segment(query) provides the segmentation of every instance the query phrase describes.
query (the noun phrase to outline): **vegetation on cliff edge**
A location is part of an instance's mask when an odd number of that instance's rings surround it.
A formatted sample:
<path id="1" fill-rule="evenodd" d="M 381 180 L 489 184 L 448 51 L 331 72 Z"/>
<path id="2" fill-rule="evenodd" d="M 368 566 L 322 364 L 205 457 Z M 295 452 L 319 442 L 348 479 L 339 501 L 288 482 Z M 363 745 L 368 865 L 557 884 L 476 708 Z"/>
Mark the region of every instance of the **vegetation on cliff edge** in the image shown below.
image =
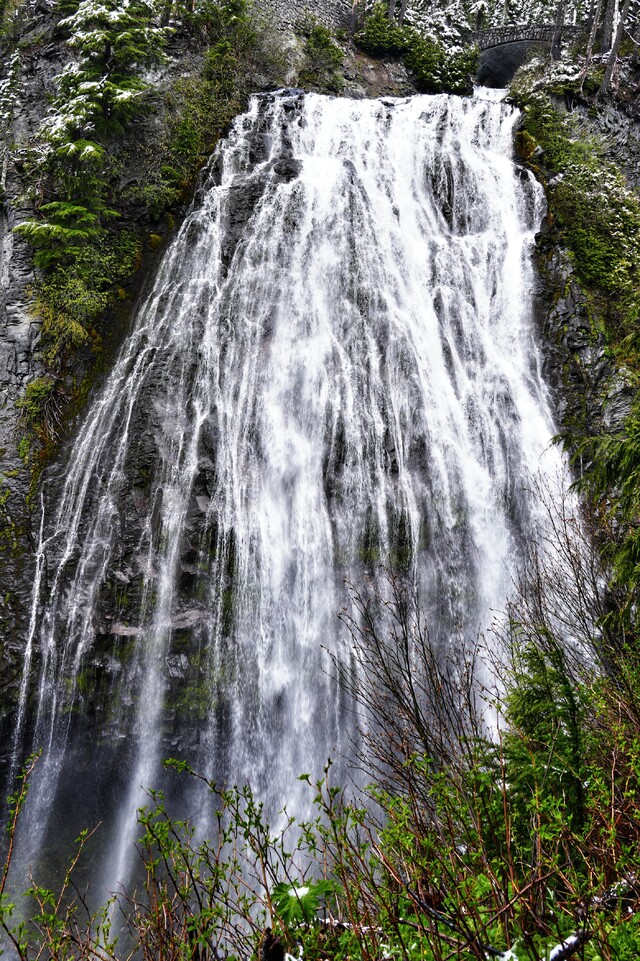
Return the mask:
<path id="1" fill-rule="evenodd" d="M 55 36 L 70 58 L 56 79 L 57 93 L 33 141 L 11 149 L 19 158 L 25 190 L 34 207 L 35 215 L 15 228 L 33 246 L 37 278 L 32 289 L 34 315 L 42 321 L 41 353 L 47 373 L 22 400 L 24 433 L 19 448 L 23 461 L 46 453 L 59 434 L 48 415 L 41 384 L 53 385 L 45 400 L 55 396 L 62 411 L 78 392 L 68 389 L 78 351 L 94 352 L 99 348 L 102 317 L 128 299 L 132 277 L 141 264 L 145 249 L 154 249 L 171 229 L 171 210 L 189 198 L 191 181 L 234 116 L 243 109 L 256 77 L 269 84 L 283 77 L 283 57 L 269 42 L 268 31 L 253 18 L 244 0 L 226 0 L 190 6 L 109 0 L 105 3 L 59 1 L 51 15 L 56 18 Z M 195 50 L 201 67 L 171 82 L 159 98 L 147 79 L 149 68 L 167 69 L 173 50 L 186 42 Z M 0 118 L 6 135 L 11 127 L 13 99 L 20 97 L 19 53 L 4 83 L 7 95 Z M 132 167 L 145 173 L 128 184 L 124 175 Z M 37 397 L 44 398 L 40 417 L 36 408 Z M 143 137 L 135 133 L 143 124 Z"/>
<path id="2" fill-rule="evenodd" d="M 635 593 L 640 581 L 640 501 L 638 483 L 640 475 L 640 404 L 637 393 L 640 382 L 640 195 L 628 185 L 618 166 L 606 157 L 604 141 L 595 135 L 588 135 L 583 117 L 558 106 L 557 96 L 580 103 L 583 79 L 579 62 L 568 70 L 567 65 L 544 71 L 540 63 L 534 63 L 517 76 L 511 91 L 523 110 L 523 126 L 518 138 L 518 150 L 546 186 L 553 243 L 563 243 L 570 252 L 577 278 L 589 299 L 591 331 L 604 336 L 611 366 L 624 380 L 633 399 L 625 420 L 607 428 L 607 410 L 597 431 L 589 424 L 565 426 L 563 438 L 579 469 L 581 490 L 597 509 L 601 521 L 596 532 L 601 549 L 612 564 L 610 588 L 627 599 L 618 612 L 625 617 L 619 631 L 634 631 L 637 618 Z M 597 73 L 590 89 L 599 90 Z M 599 110 L 598 103 L 592 100 L 590 110 Z"/>

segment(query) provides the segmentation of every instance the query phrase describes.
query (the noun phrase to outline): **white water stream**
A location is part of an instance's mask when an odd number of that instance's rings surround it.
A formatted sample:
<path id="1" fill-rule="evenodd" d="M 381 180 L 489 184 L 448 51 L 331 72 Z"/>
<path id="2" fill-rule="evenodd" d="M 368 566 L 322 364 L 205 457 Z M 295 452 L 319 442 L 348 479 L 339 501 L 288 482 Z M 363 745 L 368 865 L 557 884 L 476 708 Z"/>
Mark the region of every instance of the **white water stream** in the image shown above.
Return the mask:
<path id="1" fill-rule="evenodd" d="M 20 846 L 23 863 L 33 861 L 74 805 L 74 830 L 106 816 L 107 842 L 98 880 L 107 891 L 126 879 L 144 786 L 157 785 L 162 757 L 183 752 L 203 773 L 237 783 L 249 780 L 271 809 L 305 810 L 298 773 L 320 769 L 327 755 L 346 750 L 352 722 L 330 675 L 324 647 L 338 652 L 344 639 L 336 614 L 346 604 L 345 577 L 357 584 L 382 561 L 401 566 L 418 583 L 435 644 L 465 648 L 505 604 L 524 541 L 538 513 L 530 488 L 539 472 L 557 473 L 561 456 L 549 446 L 553 428 L 533 325 L 530 249 L 542 215 L 542 192 L 511 160 L 515 111 L 502 103 L 440 96 L 391 101 L 356 101 L 288 94 L 256 98 L 219 150 L 208 181 L 164 258 L 156 280 L 106 384 L 92 402 L 45 513 L 14 745 L 14 767 L 30 747 L 44 748 Z"/>

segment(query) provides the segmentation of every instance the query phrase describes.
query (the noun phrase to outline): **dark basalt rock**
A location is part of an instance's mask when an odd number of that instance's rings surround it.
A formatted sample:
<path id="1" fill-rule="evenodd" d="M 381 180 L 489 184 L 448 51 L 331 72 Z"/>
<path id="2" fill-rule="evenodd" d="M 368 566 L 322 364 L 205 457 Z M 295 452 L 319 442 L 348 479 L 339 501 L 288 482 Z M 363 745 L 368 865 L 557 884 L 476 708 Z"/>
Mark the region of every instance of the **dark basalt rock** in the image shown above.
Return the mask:
<path id="1" fill-rule="evenodd" d="M 275 162 L 273 166 L 273 170 L 280 180 L 284 182 L 288 182 L 296 178 L 300 172 L 301 166 L 300 162 L 292 158 L 283 157 L 283 158 Z"/>
<path id="2" fill-rule="evenodd" d="M 31 527 L 39 522 L 27 507 L 30 478 L 18 454 L 18 446 L 23 430 L 16 403 L 30 381 L 45 373 L 39 349 L 40 324 L 31 317 L 29 289 L 34 279 L 32 252 L 25 240 L 13 233 L 13 228 L 33 213 L 32 206 L 24 197 L 25 187 L 22 177 L 26 160 L 18 147 L 8 158 L 5 180 L 0 191 L 0 398 L 0 579 L 0 723 L 12 707 L 18 688 L 33 579 L 33 553 L 35 537 Z M 50 9 L 34 7 L 28 34 L 34 43 L 20 46 L 20 94 L 15 105 L 11 127 L 5 131 L 5 141 L 0 147 L 29 142 L 49 107 L 49 99 L 55 92 L 53 79 L 64 65 L 59 44 L 43 42 L 53 33 L 54 21 Z M 0 77 L 6 76 L 10 58 L 4 59 L 0 50 Z M 38 501 L 36 497 L 33 507 L 37 515 Z"/>
<path id="3" fill-rule="evenodd" d="M 247 224 L 259 203 L 268 182 L 268 176 L 265 170 L 255 175 L 232 184 L 229 189 L 229 211 L 224 224 L 224 240 L 222 244 L 222 260 L 224 267 L 228 269 L 230 265 Z"/>
<path id="4" fill-rule="evenodd" d="M 575 277 L 567 250 L 560 245 L 553 234 L 538 234 L 537 255 L 540 283 L 536 299 L 536 311 L 543 341 L 544 374 L 552 389 L 558 430 L 566 436 L 570 451 L 575 440 L 603 431 L 619 429 L 629 409 L 630 389 L 622 374 L 616 370 L 606 354 L 603 334 L 590 321 L 589 299 Z"/>

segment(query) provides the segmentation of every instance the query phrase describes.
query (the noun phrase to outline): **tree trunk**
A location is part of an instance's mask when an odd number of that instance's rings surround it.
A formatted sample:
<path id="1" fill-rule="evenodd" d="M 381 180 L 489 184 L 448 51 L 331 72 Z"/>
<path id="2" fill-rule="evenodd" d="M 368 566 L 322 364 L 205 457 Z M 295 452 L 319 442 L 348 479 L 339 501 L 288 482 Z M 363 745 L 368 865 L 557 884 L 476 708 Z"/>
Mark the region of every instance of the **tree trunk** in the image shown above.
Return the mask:
<path id="1" fill-rule="evenodd" d="M 359 11 L 358 0 L 353 0 L 351 11 L 351 16 L 350 20 L 349 33 L 350 37 L 354 36 L 358 27 Z"/>
<path id="2" fill-rule="evenodd" d="M 166 27 L 170 21 L 173 4 L 172 0 L 166 0 L 163 4 L 160 23 L 161 27 Z"/>
<path id="3" fill-rule="evenodd" d="M 635 8 L 629 19 L 630 23 L 631 38 L 634 45 L 634 50 L 632 58 L 632 65 L 637 66 L 640 61 L 640 9 L 636 3 Z"/>
<path id="4" fill-rule="evenodd" d="M 611 50 L 613 43 L 613 39 L 615 19 L 618 8 L 618 0 L 607 0 L 602 31 L 600 48 L 603 53 Z"/>
<path id="5" fill-rule="evenodd" d="M 396 0 L 389 0 L 389 8 L 388 12 L 389 20 L 393 22 L 395 16 Z"/>
<path id="6" fill-rule="evenodd" d="M 584 84 L 588 71 L 593 53 L 593 50 L 600 19 L 602 6 L 602 0 L 597 0 L 597 5 L 591 23 L 590 32 L 585 57 L 584 65 L 580 75 L 580 79 L 579 94 L 582 95 Z"/>
<path id="7" fill-rule="evenodd" d="M 565 0 L 559 0 L 556 13 L 553 36 L 551 46 L 551 59 L 556 60 L 560 59 L 561 50 L 562 30 L 564 24 L 565 6 Z"/>
<path id="8" fill-rule="evenodd" d="M 625 0 L 623 10 L 619 17 L 615 32 L 615 36 L 602 83 L 597 95 L 598 99 L 605 95 L 609 89 L 613 72 L 617 62 L 618 53 L 624 32 L 624 26 L 629 13 L 630 4 L 630 0 Z"/>

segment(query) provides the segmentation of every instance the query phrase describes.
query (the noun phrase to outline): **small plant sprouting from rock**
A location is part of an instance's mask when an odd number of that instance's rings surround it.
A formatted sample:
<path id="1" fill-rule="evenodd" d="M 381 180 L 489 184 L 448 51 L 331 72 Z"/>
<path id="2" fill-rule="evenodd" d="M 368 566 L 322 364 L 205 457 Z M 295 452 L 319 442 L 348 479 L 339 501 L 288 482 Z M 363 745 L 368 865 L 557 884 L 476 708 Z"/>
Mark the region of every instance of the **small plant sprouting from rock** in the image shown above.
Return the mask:
<path id="1" fill-rule="evenodd" d="M 20 455 L 26 464 L 29 460 L 34 441 L 44 448 L 50 443 L 57 440 L 61 431 L 63 399 L 59 385 L 54 378 L 46 375 L 35 379 L 27 385 L 24 395 L 18 402 L 25 433 L 20 441 L 19 448 Z"/>

